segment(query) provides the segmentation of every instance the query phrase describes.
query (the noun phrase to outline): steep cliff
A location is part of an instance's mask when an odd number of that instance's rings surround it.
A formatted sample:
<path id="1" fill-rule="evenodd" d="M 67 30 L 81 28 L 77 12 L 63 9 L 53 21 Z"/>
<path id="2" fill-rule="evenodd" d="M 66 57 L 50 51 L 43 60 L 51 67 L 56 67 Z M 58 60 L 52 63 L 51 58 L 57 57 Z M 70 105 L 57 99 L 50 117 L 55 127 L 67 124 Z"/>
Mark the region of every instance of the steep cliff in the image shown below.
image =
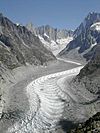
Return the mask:
<path id="1" fill-rule="evenodd" d="M 60 29 L 54 28 L 48 25 L 46 25 L 38 27 L 34 27 L 32 23 L 30 23 L 26 25 L 27 29 L 39 37 L 40 41 L 43 43 L 46 48 L 50 50 L 56 55 L 64 48 L 65 48 L 65 47 L 73 38 L 73 31 L 65 29 Z"/>
<path id="2" fill-rule="evenodd" d="M 10 69 L 12 69 L 22 65 L 26 65 L 27 63 L 37 65 L 42 65 L 48 61 L 55 59 L 55 58 L 51 52 L 46 49 L 40 41 L 38 37 L 37 37 L 29 31 L 23 26 L 17 25 L 12 22 L 7 18 L 0 14 L 0 62 L 6 67 Z"/>
<path id="3" fill-rule="evenodd" d="M 88 15 L 80 25 L 74 32 L 74 39 L 67 45 L 65 49 L 64 49 L 59 53 L 59 57 L 60 56 L 74 60 L 83 61 L 81 62 L 86 61 L 87 61 L 91 59 L 92 55 L 92 52 L 90 55 L 90 53 L 92 49 L 93 48 L 100 43 L 100 13 L 96 13 L 92 12 L 94 13 L 89 13 Z"/>

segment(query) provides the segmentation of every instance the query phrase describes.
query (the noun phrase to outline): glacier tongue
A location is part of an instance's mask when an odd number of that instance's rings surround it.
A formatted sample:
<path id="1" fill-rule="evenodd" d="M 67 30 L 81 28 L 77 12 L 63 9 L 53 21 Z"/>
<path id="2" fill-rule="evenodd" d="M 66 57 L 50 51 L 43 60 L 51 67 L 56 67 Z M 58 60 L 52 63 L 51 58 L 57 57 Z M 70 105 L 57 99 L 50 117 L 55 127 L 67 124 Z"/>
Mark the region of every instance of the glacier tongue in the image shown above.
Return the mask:
<path id="1" fill-rule="evenodd" d="M 89 96 L 89 100 L 93 98 L 90 94 L 85 96 L 81 95 L 81 88 L 80 91 L 77 96 L 77 94 L 76 91 L 74 91 L 69 88 L 66 88 L 65 90 L 64 83 L 64 79 L 66 79 L 66 75 L 68 77 L 75 75 L 77 75 L 82 67 L 78 67 L 70 70 L 69 70 L 52 74 L 45 76 L 39 78 L 30 83 L 27 87 L 27 96 L 29 100 L 30 108 L 28 112 L 26 113 L 25 117 L 18 122 L 17 122 L 9 128 L 7 133 L 14 133 L 12 132 L 19 133 L 24 133 L 28 132 L 33 133 L 49 133 L 56 128 L 60 120 L 64 118 L 74 121 L 78 119 L 79 120 L 84 119 L 86 114 L 86 108 L 83 107 L 81 102 L 87 101 Z M 66 112 L 68 113 L 65 117 L 65 114 Z M 85 89 L 85 93 L 83 94 L 87 93 Z M 65 112 L 64 112 L 65 110 L 67 111 Z M 73 114 L 76 113 L 76 115 Z"/>

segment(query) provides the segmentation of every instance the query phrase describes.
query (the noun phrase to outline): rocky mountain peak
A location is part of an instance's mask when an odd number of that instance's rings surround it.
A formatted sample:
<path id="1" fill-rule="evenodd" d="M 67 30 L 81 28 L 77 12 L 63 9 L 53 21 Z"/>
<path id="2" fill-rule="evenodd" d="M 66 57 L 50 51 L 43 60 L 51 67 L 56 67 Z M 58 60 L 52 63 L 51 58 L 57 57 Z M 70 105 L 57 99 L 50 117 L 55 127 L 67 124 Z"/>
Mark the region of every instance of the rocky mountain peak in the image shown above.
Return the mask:
<path id="1" fill-rule="evenodd" d="M 91 26 L 92 24 L 100 21 L 100 13 L 99 13 L 91 12 L 93 13 L 89 13 L 85 19 L 86 25 L 87 28 Z"/>
<path id="2" fill-rule="evenodd" d="M 62 38 L 72 37 L 73 35 L 73 31 L 72 30 L 62 29 L 55 28 L 49 25 L 45 25 L 37 27 L 34 27 L 32 23 L 30 23 L 26 25 L 27 29 L 31 31 L 32 32 L 34 32 L 38 35 L 42 36 L 43 38 L 47 36 L 48 36 L 49 39 L 55 41 L 58 39 L 64 39 Z"/>
<path id="3" fill-rule="evenodd" d="M 79 36 L 82 32 L 86 32 L 90 27 L 91 25 L 97 22 L 100 22 L 100 13 L 90 12 L 92 13 L 90 13 L 86 16 L 84 20 L 74 32 L 74 35 L 75 37 Z"/>
<path id="4" fill-rule="evenodd" d="M 89 13 L 82 23 L 79 26 L 74 32 L 74 39 L 68 44 L 64 50 L 59 53 L 59 55 L 64 57 L 67 58 L 74 60 L 81 61 L 82 59 L 82 63 L 84 60 L 84 62 L 90 60 L 92 57 L 94 53 L 94 50 L 97 44 L 98 46 L 100 42 L 100 13 L 98 13 L 92 12 L 94 13 Z"/>
<path id="5" fill-rule="evenodd" d="M 44 45 L 46 48 L 53 52 L 54 55 L 57 55 L 59 52 L 60 51 L 64 48 L 65 48 L 65 47 L 73 38 L 73 31 L 65 29 L 61 29 L 53 28 L 53 27 L 49 25 L 45 25 L 37 27 L 34 27 L 32 23 L 30 23 L 26 25 L 26 28 L 37 36 L 38 36 L 40 40 Z"/>
<path id="6" fill-rule="evenodd" d="M 27 29 L 36 35 L 36 32 L 35 27 L 32 22 L 31 22 L 27 24 L 26 27 Z"/>

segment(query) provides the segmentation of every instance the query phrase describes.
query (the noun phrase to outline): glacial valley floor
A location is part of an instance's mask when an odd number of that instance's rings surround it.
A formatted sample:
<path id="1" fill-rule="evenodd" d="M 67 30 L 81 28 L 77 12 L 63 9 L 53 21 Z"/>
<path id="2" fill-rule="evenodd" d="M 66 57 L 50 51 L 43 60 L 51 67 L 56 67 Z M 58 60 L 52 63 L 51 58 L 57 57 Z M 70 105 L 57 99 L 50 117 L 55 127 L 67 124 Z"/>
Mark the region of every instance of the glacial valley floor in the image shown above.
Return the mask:
<path id="1" fill-rule="evenodd" d="M 0 133 L 59 133 L 64 132 L 61 128 L 62 124 L 62 120 L 72 124 L 72 122 L 76 122 L 85 120 L 88 118 L 91 111 L 92 109 L 94 112 L 94 104 L 85 105 L 86 102 L 94 99 L 96 97 L 85 90 L 84 92 L 82 89 L 78 90 L 71 89 L 67 84 L 67 80 L 68 80 L 79 73 L 79 72 L 82 67 L 77 65 L 78 64 L 65 62 L 62 60 L 58 60 L 48 65 L 43 67 L 44 66 L 34 68 L 30 67 L 26 68 L 19 68 L 13 72 L 15 80 L 10 85 L 9 83 L 9 87 L 6 87 L 7 91 L 4 97 L 4 101 L 6 101 L 4 105 L 4 112 L 3 117 L 0 122 Z M 59 129 L 56 128 L 58 127 Z"/>

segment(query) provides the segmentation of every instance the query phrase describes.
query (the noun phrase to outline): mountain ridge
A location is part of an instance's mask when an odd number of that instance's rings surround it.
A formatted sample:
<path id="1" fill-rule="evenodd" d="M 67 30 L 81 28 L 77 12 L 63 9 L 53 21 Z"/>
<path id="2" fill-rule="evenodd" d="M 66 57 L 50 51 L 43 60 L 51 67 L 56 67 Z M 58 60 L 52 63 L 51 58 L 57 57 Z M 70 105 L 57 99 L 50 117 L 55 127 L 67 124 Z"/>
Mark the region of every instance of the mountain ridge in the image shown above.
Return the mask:
<path id="1" fill-rule="evenodd" d="M 64 48 L 65 48 L 65 47 L 73 38 L 73 31 L 65 29 L 60 29 L 54 28 L 49 25 L 45 25 L 37 27 L 34 27 L 32 23 L 30 23 L 26 25 L 27 29 L 33 33 L 37 36 L 38 36 L 40 40 L 44 45 L 45 47 L 51 51 L 56 55 L 57 54 Z"/>
<path id="2" fill-rule="evenodd" d="M 0 54 L 0 59 L 3 64 L 9 68 L 11 64 L 15 63 L 15 66 L 20 66 L 21 64 L 25 65 L 27 63 L 36 65 L 40 65 L 50 60 L 51 60 L 55 59 L 54 55 L 44 47 L 42 43 L 40 41 L 38 37 L 33 34 L 29 31 L 28 31 L 26 27 L 18 25 L 15 24 L 1 14 L 0 15 L 0 48 L 1 49 L 0 51 L 2 51 L 4 52 Z M 8 62 L 9 64 L 9 65 L 7 64 Z M 6 57 L 8 56 L 9 58 Z M 2 55 L 3 53 L 3 57 Z"/>
<path id="3" fill-rule="evenodd" d="M 99 30 L 96 30 L 96 29 L 92 27 L 92 25 L 98 22 L 100 22 L 100 13 L 96 13 L 92 12 L 94 13 L 89 13 L 82 23 L 79 26 L 74 32 L 74 39 L 67 45 L 65 49 L 62 50 L 59 54 L 59 56 L 75 60 L 76 57 L 76 60 L 85 61 L 85 62 L 91 59 L 92 58 L 92 54 L 91 56 L 88 56 L 93 47 L 97 47 L 95 46 L 98 45 L 100 41 L 100 34 Z"/>

